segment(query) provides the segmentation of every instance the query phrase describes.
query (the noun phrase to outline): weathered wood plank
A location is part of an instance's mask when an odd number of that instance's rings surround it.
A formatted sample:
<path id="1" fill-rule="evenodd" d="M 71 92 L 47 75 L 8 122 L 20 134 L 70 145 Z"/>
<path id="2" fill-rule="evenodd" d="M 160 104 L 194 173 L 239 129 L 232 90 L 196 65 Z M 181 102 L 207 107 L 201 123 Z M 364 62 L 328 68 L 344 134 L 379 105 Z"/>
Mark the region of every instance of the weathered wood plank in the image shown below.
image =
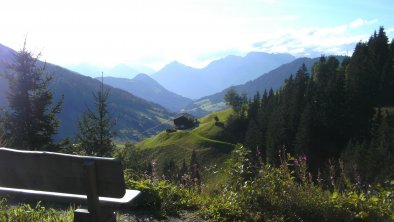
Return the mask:
<path id="1" fill-rule="evenodd" d="M 88 161 L 94 161 L 96 166 L 97 194 L 103 197 L 123 198 L 125 191 L 125 186 L 122 167 L 120 161 L 112 158 L 90 157 L 47 152 L 33 151 L 22 151 L 5 148 L 0 148 L 0 186 L 14 188 L 32 190 L 39 190 L 53 192 L 77 194 L 86 194 L 85 182 L 83 164 Z"/>

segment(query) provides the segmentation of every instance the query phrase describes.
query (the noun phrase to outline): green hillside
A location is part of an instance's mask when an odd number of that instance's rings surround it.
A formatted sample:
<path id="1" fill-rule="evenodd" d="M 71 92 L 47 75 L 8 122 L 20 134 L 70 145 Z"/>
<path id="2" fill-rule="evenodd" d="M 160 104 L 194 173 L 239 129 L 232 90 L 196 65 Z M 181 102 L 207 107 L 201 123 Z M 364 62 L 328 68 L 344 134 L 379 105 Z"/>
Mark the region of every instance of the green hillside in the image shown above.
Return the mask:
<path id="1" fill-rule="evenodd" d="M 155 134 L 166 127 L 163 123 L 170 118 L 171 114 L 164 108 L 157 104 L 142 99 L 123 90 L 107 86 L 104 87 L 110 91 L 108 108 L 110 114 L 116 123 L 114 129 L 117 141 L 129 141 L 127 140 L 137 141 Z M 49 74 L 54 74 L 49 86 L 54 95 L 54 101 L 58 101 L 64 95 L 64 100 L 61 111 L 58 116 L 60 123 L 57 136 L 55 134 L 55 140 L 60 140 L 66 137 L 74 137 L 78 130 L 78 120 L 87 109 L 93 110 L 95 106 L 94 101 L 93 92 L 98 92 L 100 85 L 100 81 L 71 71 L 56 65 L 47 63 L 46 70 Z M 10 71 L 6 68 L 8 64 L 12 63 L 14 51 L 7 47 L 0 44 L 0 110 L 7 108 L 8 104 L 6 97 L 6 93 L 8 89 L 8 82 L 1 74 Z M 44 64 L 40 62 L 40 65 Z"/>
<path id="2" fill-rule="evenodd" d="M 215 165 L 220 166 L 227 158 L 230 151 L 234 148 L 234 144 L 225 141 L 229 141 L 230 140 L 223 139 L 229 117 L 233 113 L 231 109 L 224 110 L 214 113 L 199 119 L 199 124 L 196 128 L 189 130 L 178 130 L 177 132 L 169 133 L 164 131 L 154 136 L 144 140 L 137 144 L 136 145 L 137 149 L 144 153 L 145 161 L 157 161 L 158 165 L 158 170 L 160 171 L 165 161 L 173 160 L 180 166 L 185 158 L 187 164 L 190 159 L 191 154 L 194 150 L 196 151 L 198 160 L 202 167 L 209 167 Z M 215 120 L 216 115 L 219 120 L 217 124 Z"/>

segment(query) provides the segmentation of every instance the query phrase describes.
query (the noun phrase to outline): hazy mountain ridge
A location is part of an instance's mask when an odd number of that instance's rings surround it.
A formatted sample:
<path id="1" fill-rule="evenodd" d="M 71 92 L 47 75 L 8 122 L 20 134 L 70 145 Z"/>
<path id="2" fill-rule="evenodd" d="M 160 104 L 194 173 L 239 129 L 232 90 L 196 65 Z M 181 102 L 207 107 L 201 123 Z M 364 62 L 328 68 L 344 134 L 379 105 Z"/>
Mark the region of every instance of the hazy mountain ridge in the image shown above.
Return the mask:
<path id="1" fill-rule="evenodd" d="M 116 137 L 119 139 L 138 140 L 146 136 L 153 135 L 167 126 L 156 127 L 166 120 L 170 118 L 170 114 L 162 107 L 151 102 L 148 102 L 129 93 L 123 90 L 107 86 L 110 91 L 109 104 L 109 111 L 116 122 L 115 130 L 117 131 Z M 71 137 L 75 136 L 78 128 L 77 126 L 78 120 L 87 108 L 94 110 L 93 92 L 99 91 L 100 82 L 90 77 L 84 76 L 53 64 L 47 64 L 47 71 L 54 74 L 49 87 L 54 92 L 54 101 L 57 101 L 64 94 L 64 101 L 61 112 L 58 116 L 61 123 L 56 138 L 60 139 L 67 136 Z M 7 102 L 5 98 L 7 87 L 7 80 L 0 76 L 0 107 L 3 108 L 7 106 Z M 0 71 L 3 72 L 7 63 L 12 57 L 12 53 L 1 53 L 0 61 L 7 61 L 0 63 Z M 12 50 L 0 44 L 0 52 L 13 52 Z"/>
<path id="2" fill-rule="evenodd" d="M 258 91 L 262 94 L 266 90 L 271 90 L 269 89 L 278 90 L 282 86 L 285 80 L 296 73 L 303 64 L 305 64 L 310 74 L 313 64 L 319 60 L 319 58 L 299 58 L 289 63 L 284 64 L 277 68 L 255 79 L 244 84 L 239 85 L 235 85 L 234 87 L 238 93 L 246 93 L 248 97 L 253 97 Z M 184 111 L 191 113 L 197 116 L 203 116 L 211 112 L 219 110 L 226 108 L 224 101 L 224 96 L 229 88 L 226 88 L 220 92 L 209 96 L 204 97 L 200 99 L 185 107 Z"/>
<path id="3" fill-rule="evenodd" d="M 136 96 L 144 99 L 158 104 L 162 106 L 168 110 L 172 112 L 177 112 L 192 102 L 192 100 L 181 96 L 171 92 L 166 89 L 153 79 L 145 74 L 139 74 L 132 79 L 111 77 L 104 77 L 104 83 L 112 86 L 116 88 L 122 89 Z"/>
<path id="4" fill-rule="evenodd" d="M 194 98 L 198 97 L 193 91 L 195 87 L 191 86 L 191 84 L 198 85 L 200 86 L 200 88 L 204 87 L 204 90 L 207 90 L 207 86 L 202 86 L 203 80 L 199 74 L 199 69 L 187 66 L 176 61 L 168 64 L 160 70 L 152 75 L 151 77 L 164 87 L 170 91 L 188 98 Z"/>
<path id="5" fill-rule="evenodd" d="M 219 92 L 224 89 L 232 85 L 242 84 L 286 63 L 292 61 L 296 58 L 288 54 L 272 54 L 261 52 L 251 52 L 244 57 L 232 55 L 212 62 L 205 67 L 200 69 L 193 68 L 177 62 L 171 63 L 152 75 L 152 77 L 167 89 L 178 94 L 189 98 L 196 99 Z"/>
<path id="6" fill-rule="evenodd" d="M 132 66 L 125 64 L 119 64 L 115 66 L 111 67 L 102 67 L 86 63 L 80 63 L 82 64 L 68 65 L 67 64 L 66 68 L 75 72 L 88 76 L 93 77 L 97 77 L 101 76 L 101 73 L 104 73 L 104 76 L 110 76 L 122 78 L 130 78 L 130 79 L 134 77 L 140 73 L 144 73 L 151 74 L 155 72 L 154 70 L 146 67 L 136 66 Z"/>

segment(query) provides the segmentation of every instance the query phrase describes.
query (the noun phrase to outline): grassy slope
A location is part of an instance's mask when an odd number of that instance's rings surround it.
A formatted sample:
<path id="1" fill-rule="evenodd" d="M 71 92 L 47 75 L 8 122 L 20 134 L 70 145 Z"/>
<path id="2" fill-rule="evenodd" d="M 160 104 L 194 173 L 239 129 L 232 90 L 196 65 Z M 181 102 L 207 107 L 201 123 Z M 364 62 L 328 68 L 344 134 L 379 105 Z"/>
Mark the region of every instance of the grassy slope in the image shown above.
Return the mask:
<path id="1" fill-rule="evenodd" d="M 233 112 L 229 109 L 213 113 L 198 120 L 200 121 L 199 127 L 189 130 L 179 130 L 173 133 L 162 132 L 157 135 L 144 140 L 136 145 L 138 149 L 144 152 L 147 161 L 157 160 L 158 166 L 158 170 L 162 170 L 163 163 L 167 160 L 174 160 L 180 167 L 185 158 L 187 164 L 189 164 L 192 151 L 196 151 L 198 160 L 203 167 L 211 167 L 214 165 L 221 167 L 235 145 L 225 141 L 221 141 L 217 139 L 225 131 L 228 118 Z M 219 122 L 223 123 L 223 126 L 217 126 L 214 119 L 215 115 L 219 118 Z"/>

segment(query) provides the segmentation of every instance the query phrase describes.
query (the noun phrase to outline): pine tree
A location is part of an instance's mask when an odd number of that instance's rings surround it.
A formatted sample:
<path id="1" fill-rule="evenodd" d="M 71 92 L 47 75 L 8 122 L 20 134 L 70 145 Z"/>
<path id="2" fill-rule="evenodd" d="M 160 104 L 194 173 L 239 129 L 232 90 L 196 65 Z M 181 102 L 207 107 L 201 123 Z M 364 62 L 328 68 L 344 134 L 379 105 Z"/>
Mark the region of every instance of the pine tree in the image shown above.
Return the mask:
<path id="1" fill-rule="evenodd" d="M 312 126 L 313 118 L 312 114 L 311 105 L 307 104 L 304 109 L 301 115 L 300 121 L 298 127 L 295 142 L 295 154 L 298 155 L 305 155 L 310 158 L 310 151 L 312 140 L 313 135 Z"/>
<path id="2" fill-rule="evenodd" d="M 101 81 L 100 88 L 97 93 L 93 94 L 95 102 L 96 110 L 95 112 L 88 109 L 84 114 L 82 118 L 79 122 L 79 132 L 77 136 L 80 148 L 84 150 L 86 154 L 90 155 L 101 156 L 109 156 L 113 151 L 115 147 L 112 141 L 113 134 L 112 130 L 114 123 L 108 111 L 108 102 L 109 90 L 104 89 L 103 81 Z"/>
<path id="3" fill-rule="evenodd" d="M 352 137 L 357 137 L 359 141 L 370 136 L 369 130 L 371 127 L 370 123 L 374 115 L 374 107 L 382 107 L 386 105 L 393 104 L 394 88 L 393 90 L 394 83 L 393 54 L 388 43 L 388 39 L 382 26 L 377 34 L 376 31 L 373 36 L 372 35 L 367 43 L 358 43 L 355 49 L 346 71 L 347 88 L 349 95 L 349 106 L 352 119 L 349 122 L 354 130 Z"/>
<path id="4" fill-rule="evenodd" d="M 256 150 L 256 149 L 262 147 L 262 140 L 261 134 L 262 134 L 254 119 L 250 119 L 249 123 L 245 136 L 245 143 L 246 147 L 252 151 L 254 154 Z"/>
<path id="5" fill-rule="evenodd" d="M 52 138 L 59 126 L 59 122 L 56 116 L 61 110 L 62 99 L 53 105 L 52 103 L 53 95 L 49 88 L 49 84 L 53 76 L 46 72 L 46 63 L 42 64 L 39 60 L 40 54 L 36 55 L 26 49 L 26 41 L 22 49 L 15 54 L 14 62 L 8 67 L 11 72 L 4 74 L 9 84 L 9 90 L 7 96 L 9 107 L 5 115 L 4 120 L 6 132 L 5 133 L 8 139 L 9 145 L 15 148 L 31 150 L 53 150 L 54 146 Z"/>

